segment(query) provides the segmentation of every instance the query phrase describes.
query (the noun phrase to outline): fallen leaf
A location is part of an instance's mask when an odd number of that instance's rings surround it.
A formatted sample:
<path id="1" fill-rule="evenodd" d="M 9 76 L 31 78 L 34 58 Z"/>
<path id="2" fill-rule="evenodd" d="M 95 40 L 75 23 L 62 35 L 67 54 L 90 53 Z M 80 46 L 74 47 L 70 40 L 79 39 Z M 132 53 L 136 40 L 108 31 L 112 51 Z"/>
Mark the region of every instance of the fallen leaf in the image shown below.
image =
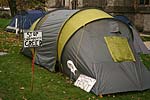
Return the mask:
<path id="1" fill-rule="evenodd" d="M 98 96 L 101 98 L 103 98 L 103 95 L 101 94 Z"/>
<path id="2" fill-rule="evenodd" d="M 22 99 L 24 100 L 28 100 L 23 96 Z"/>
<path id="3" fill-rule="evenodd" d="M 61 81 L 57 81 L 58 85 L 60 82 Z"/>
<path id="4" fill-rule="evenodd" d="M 64 94 L 67 92 L 63 91 Z"/>
<path id="5" fill-rule="evenodd" d="M 132 100 L 134 97 L 135 96 L 131 96 Z"/>
<path id="6" fill-rule="evenodd" d="M 115 98 L 115 95 L 113 95 L 113 98 Z"/>
<path id="7" fill-rule="evenodd" d="M 89 100 L 91 100 L 90 96 L 88 99 Z"/>
<path id="8" fill-rule="evenodd" d="M 20 87 L 20 90 L 24 90 L 25 88 L 24 87 Z"/>
<path id="9" fill-rule="evenodd" d="M 66 80 L 69 80 L 69 77 L 66 77 Z"/>
<path id="10" fill-rule="evenodd" d="M 141 98 L 136 99 L 139 100 L 141 100 Z"/>
<path id="11" fill-rule="evenodd" d="M 92 96 L 93 100 L 95 97 L 96 96 Z"/>
<path id="12" fill-rule="evenodd" d="M 5 49 L 2 51 L 7 52 L 8 52 L 8 49 Z"/>
<path id="13" fill-rule="evenodd" d="M 112 95 L 109 94 L 106 96 L 110 97 Z"/>

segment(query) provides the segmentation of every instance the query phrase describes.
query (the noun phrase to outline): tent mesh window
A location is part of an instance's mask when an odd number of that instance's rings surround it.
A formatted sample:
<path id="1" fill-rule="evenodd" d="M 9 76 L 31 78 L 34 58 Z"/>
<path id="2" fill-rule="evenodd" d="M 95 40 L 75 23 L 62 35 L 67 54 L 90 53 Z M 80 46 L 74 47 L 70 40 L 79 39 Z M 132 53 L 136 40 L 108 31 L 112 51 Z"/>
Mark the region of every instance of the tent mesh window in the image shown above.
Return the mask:
<path id="1" fill-rule="evenodd" d="M 116 36 L 106 36 L 108 37 L 104 37 L 106 43 L 110 53 L 115 63 L 116 62 L 131 61 L 135 61 L 135 59 L 131 49 L 128 43 L 128 42 L 127 38 Z"/>

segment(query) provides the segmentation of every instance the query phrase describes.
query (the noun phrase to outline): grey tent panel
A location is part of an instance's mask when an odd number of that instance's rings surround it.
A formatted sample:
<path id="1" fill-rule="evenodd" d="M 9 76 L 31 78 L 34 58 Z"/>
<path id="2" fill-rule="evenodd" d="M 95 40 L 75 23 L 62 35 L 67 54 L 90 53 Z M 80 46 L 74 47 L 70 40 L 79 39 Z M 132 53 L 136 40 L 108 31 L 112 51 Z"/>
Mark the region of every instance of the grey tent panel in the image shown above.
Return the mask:
<path id="1" fill-rule="evenodd" d="M 93 22 L 92 22 L 80 29 L 75 33 L 74 34 L 67 43 L 64 48 L 61 60 L 62 64 L 62 71 L 68 75 L 68 76 L 72 75 L 70 70 L 67 66 L 67 62 L 68 60 L 72 60 L 78 70 L 77 75 L 72 77 L 75 81 L 76 80 L 80 73 L 81 73 L 96 79 L 97 81 L 95 85 L 92 90 L 96 95 L 102 94 L 106 94 L 120 92 L 134 91 L 137 90 L 139 91 L 150 88 L 150 73 L 142 63 L 138 57 L 138 55 L 135 50 L 133 45 L 133 41 L 132 32 L 127 25 L 119 21 L 111 19 L 104 19 Z M 113 36 L 111 35 L 118 36 L 127 37 L 128 39 L 129 44 L 135 57 L 136 61 L 136 62 L 127 61 L 115 63 L 112 59 L 112 58 L 109 52 L 106 44 L 104 38 L 106 36 Z M 111 22 L 113 22 L 118 23 L 119 33 L 112 33 L 111 30 Z"/>
<path id="2" fill-rule="evenodd" d="M 139 33 L 138 32 L 134 27 L 130 26 L 131 30 L 132 29 L 134 37 L 134 46 L 137 52 L 137 53 L 150 54 L 150 52 L 146 46 L 144 44 L 141 38 L 140 37 Z"/>
<path id="3" fill-rule="evenodd" d="M 134 46 L 136 50 L 137 53 L 150 54 L 150 52 L 146 46 L 144 44 L 141 38 L 140 37 L 139 33 L 138 32 L 133 24 L 126 16 L 120 15 L 116 15 L 114 18 L 119 20 L 123 22 L 129 26 L 132 30 L 134 38 Z"/>
<path id="4" fill-rule="evenodd" d="M 35 63 L 45 67 L 49 70 L 51 71 L 55 71 L 55 66 L 57 54 L 56 50 L 57 46 L 57 39 L 59 31 L 62 25 L 65 21 L 66 20 L 73 14 L 79 10 L 57 10 L 55 11 L 54 11 L 48 14 L 44 17 L 41 19 L 42 23 L 40 21 L 37 25 L 35 29 L 38 30 L 42 31 L 43 33 L 43 40 L 42 45 L 44 46 L 36 48 L 36 56 Z"/>

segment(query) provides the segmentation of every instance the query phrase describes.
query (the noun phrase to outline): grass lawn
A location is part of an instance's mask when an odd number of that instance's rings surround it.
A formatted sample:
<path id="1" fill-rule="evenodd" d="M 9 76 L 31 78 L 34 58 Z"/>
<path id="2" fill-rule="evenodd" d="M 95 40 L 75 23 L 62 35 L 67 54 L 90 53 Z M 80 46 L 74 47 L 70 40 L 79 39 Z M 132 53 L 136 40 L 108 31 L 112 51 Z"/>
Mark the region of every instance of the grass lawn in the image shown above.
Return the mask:
<path id="1" fill-rule="evenodd" d="M 15 34 L 11 33 L 6 33 L 1 30 L 0 31 L 0 51 L 4 51 L 8 53 L 7 55 L 0 56 L 0 100 L 149 100 L 150 98 L 150 90 L 148 90 L 141 92 L 137 92 L 119 93 L 110 95 L 106 95 L 102 98 L 99 97 L 91 93 L 87 93 L 80 89 L 74 86 L 72 85 L 74 84 L 69 83 L 69 78 L 64 75 L 61 73 L 52 73 L 39 66 L 35 65 L 35 69 L 33 87 L 33 91 L 31 91 L 31 78 L 32 74 L 31 67 L 31 59 L 28 58 L 24 56 L 20 53 L 21 45 L 21 39 L 15 37 Z M 150 58 L 146 56 L 146 58 L 145 62 L 149 64 Z M 144 54 L 142 58 L 145 58 Z"/>
<path id="2" fill-rule="evenodd" d="M 3 29 L 8 25 L 11 20 L 12 19 L 8 19 L 0 18 L 0 28 Z"/>
<path id="3" fill-rule="evenodd" d="M 150 41 L 150 37 L 142 36 L 141 37 L 143 41 Z"/>

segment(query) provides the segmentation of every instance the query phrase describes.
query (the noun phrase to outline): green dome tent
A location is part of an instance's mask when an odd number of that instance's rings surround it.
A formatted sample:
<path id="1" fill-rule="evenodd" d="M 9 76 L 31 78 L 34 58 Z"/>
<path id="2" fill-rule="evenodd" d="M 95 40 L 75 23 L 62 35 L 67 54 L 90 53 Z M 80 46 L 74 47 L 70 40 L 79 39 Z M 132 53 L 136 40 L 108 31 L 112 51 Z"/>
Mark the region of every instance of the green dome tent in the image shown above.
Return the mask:
<path id="1" fill-rule="evenodd" d="M 139 91 L 144 90 L 150 88 L 150 73 L 142 63 L 138 57 L 138 56 L 133 45 L 133 34 L 131 30 L 127 25 L 120 21 L 114 18 L 110 15 L 98 9 L 86 9 L 84 10 L 58 10 L 51 12 L 38 21 L 37 20 L 37 24 L 32 27 L 35 30 L 41 30 L 43 33 L 43 46 L 35 49 L 36 53 L 35 58 L 35 63 L 45 67 L 51 71 L 55 70 L 56 59 L 58 61 L 61 67 L 61 71 L 69 76 L 73 75 L 72 76 L 73 79 L 76 80 L 80 74 L 83 74 L 92 78 L 93 78 L 97 81 L 91 91 L 97 95 L 102 94 L 106 94 L 120 92 L 134 91 L 138 90 Z M 72 71 L 67 65 L 67 62 L 71 60 L 73 62 L 76 68 L 74 74 Z"/>

